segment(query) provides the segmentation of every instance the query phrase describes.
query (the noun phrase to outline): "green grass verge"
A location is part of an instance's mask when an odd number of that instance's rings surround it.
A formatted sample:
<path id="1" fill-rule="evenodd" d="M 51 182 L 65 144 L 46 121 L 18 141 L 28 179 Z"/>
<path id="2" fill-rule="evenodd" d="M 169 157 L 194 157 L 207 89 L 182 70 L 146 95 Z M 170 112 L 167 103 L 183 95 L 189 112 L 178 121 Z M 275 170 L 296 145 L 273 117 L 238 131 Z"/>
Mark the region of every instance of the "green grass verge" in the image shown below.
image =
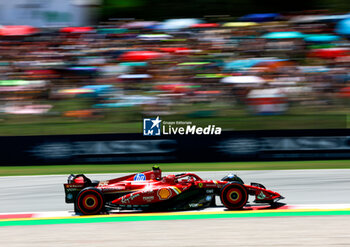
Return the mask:
<path id="1" fill-rule="evenodd" d="M 230 170 L 234 171 L 239 170 L 274 170 L 297 169 L 343 169 L 350 168 L 350 160 L 323 160 L 319 161 L 285 161 L 263 162 L 231 162 L 209 163 L 162 163 L 164 164 L 157 163 L 163 171 L 167 172 L 188 171 L 203 171 Z M 74 174 L 81 173 L 108 173 L 131 172 L 138 172 L 151 169 L 152 164 L 116 164 L 110 165 L 93 164 L 89 165 L 64 165 L 42 166 L 4 166 L 0 167 L 0 176 L 31 175 L 69 174 L 74 173 Z"/>

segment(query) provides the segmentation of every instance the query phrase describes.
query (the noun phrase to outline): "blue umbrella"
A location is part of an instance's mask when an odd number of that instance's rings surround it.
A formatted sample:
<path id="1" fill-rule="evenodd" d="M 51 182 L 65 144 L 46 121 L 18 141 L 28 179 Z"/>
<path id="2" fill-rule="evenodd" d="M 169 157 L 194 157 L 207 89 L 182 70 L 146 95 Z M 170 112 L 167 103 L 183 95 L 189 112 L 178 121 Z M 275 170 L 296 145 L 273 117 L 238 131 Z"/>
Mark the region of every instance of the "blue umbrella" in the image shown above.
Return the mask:
<path id="1" fill-rule="evenodd" d="M 98 68 L 94 66 L 75 66 L 67 68 L 67 70 L 71 71 L 78 74 L 88 75 L 92 75 L 96 73 Z"/>
<path id="2" fill-rule="evenodd" d="M 109 103 L 95 104 L 94 103 L 93 108 L 114 108 L 127 107 L 131 107 L 135 105 L 131 102 L 116 102 L 112 103 Z"/>
<path id="3" fill-rule="evenodd" d="M 329 72 L 329 68 L 328 68 L 324 66 L 299 66 L 298 69 L 302 71 L 304 73 L 316 73 Z"/>
<path id="4" fill-rule="evenodd" d="M 96 31 L 100 34 L 117 34 L 126 33 L 128 30 L 124 28 L 101 28 Z"/>
<path id="5" fill-rule="evenodd" d="M 267 39 L 282 39 L 303 38 L 304 36 L 305 35 L 301 33 L 296 31 L 286 31 L 282 32 L 272 32 L 265 34 L 262 36 L 260 37 Z"/>
<path id="6" fill-rule="evenodd" d="M 76 67 L 72 67 L 68 68 L 68 70 L 79 71 L 96 71 L 97 69 L 97 67 L 91 66 L 74 66 Z"/>
<path id="7" fill-rule="evenodd" d="M 246 59 L 244 60 L 238 60 L 227 63 L 224 65 L 224 69 L 227 70 L 241 70 L 248 69 L 252 67 L 262 61 L 259 59 L 254 60 L 252 59 Z"/>
<path id="8" fill-rule="evenodd" d="M 277 13 L 257 13 L 255 14 L 249 14 L 239 18 L 240 21 L 259 22 L 263 22 L 274 21 L 281 19 L 281 15 Z"/>
<path id="9" fill-rule="evenodd" d="M 198 24 L 202 22 L 202 21 L 198 19 L 190 18 L 187 19 L 183 18 L 185 19 L 169 19 L 165 21 L 161 24 L 156 27 L 156 29 L 167 30 L 177 30 L 187 28 L 195 24 Z"/>
<path id="10" fill-rule="evenodd" d="M 113 91 L 113 85 L 89 85 L 81 87 L 83 89 L 89 89 L 94 91 L 95 92 L 91 95 L 90 96 L 97 96 L 102 95 L 111 91 L 112 89 Z M 90 95 L 86 95 L 88 96 Z"/>
<path id="11" fill-rule="evenodd" d="M 305 36 L 304 39 L 307 42 L 315 42 L 319 43 L 326 42 L 332 42 L 340 40 L 340 37 L 336 35 L 328 34 L 310 34 Z"/>
<path id="12" fill-rule="evenodd" d="M 81 87 L 81 88 L 94 90 L 96 93 L 99 93 L 103 91 L 108 90 L 114 87 L 112 86 L 114 85 L 88 85 L 86 86 Z"/>
<path id="13" fill-rule="evenodd" d="M 318 21 L 319 20 L 321 22 L 337 22 L 345 19 L 350 18 L 350 15 L 348 14 L 344 14 L 342 15 L 328 15 L 319 17 Z"/>
<path id="14" fill-rule="evenodd" d="M 339 21 L 336 27 L 335 32 L 342 35 L 350 35 L 350 18 L 346 19 L 345 19 L 341 21 Z"/>
<path id="15" fill-rule="evenodd" d="M 224 70 L 243 70 L 248 69 L 262 62 L 273 62 L 288 61 L 285 59 L 258 59 L 254 58 L 256 59 L 247 59 L 237 60 L 230 62 L 226 63 L 224 67 Z"/>
<path id="16" fill-rule="evenodd" d="M 146 66 L 149 64 L 146 62 L 124 62 L 119 64 L 122 66 L 133 66 L 137 67 L 142 66 Z"/>

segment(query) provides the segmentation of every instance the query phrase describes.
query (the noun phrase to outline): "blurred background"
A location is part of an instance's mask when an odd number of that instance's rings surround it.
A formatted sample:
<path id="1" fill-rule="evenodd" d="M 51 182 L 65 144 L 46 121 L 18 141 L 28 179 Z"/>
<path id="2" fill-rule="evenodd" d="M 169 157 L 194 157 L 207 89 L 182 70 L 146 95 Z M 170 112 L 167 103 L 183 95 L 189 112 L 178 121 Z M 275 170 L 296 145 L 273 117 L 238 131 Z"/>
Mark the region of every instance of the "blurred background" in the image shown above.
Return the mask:
<path id="1" fill-rule="evenodd" d="M 212 123 L 226 130 L 307 129 L 328 129 L 347 128 L 347 115 L 350 108 L 350 3 L 345 0 L 317 0 L 295 3 L 282 1 L 230 0 L 173 1 L 143 0 L 14 0 L 0 3 L 0 135 L 88 134 L 95 133 L 141 133 L 143 117 L 160 116 L 162 120 L 191 121 L 195 124 L 205 126 Z"/>

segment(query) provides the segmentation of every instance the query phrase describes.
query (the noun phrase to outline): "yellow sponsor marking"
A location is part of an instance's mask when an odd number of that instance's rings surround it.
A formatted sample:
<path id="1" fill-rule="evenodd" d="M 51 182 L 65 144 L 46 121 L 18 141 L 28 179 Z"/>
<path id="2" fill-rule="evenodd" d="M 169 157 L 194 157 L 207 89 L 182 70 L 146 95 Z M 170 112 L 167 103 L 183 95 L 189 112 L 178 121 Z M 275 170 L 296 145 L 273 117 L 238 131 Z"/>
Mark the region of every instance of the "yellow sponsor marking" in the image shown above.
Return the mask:
<path id="1" fill-rule="evenodd" d="M 173 189 L 177 191 L 178 193 L 176 194 L 180 194 L 181 192 L 181 190 L 174 186 Z"/>
<path id="2" fill-rule="evenodd" d="M 162 188 L 158 190 L 157 194 L 159 198 L 160 199 L 164 200 L 169 198 L 172 194 L 171 195 L 171 190 L 168 188 Z"/>

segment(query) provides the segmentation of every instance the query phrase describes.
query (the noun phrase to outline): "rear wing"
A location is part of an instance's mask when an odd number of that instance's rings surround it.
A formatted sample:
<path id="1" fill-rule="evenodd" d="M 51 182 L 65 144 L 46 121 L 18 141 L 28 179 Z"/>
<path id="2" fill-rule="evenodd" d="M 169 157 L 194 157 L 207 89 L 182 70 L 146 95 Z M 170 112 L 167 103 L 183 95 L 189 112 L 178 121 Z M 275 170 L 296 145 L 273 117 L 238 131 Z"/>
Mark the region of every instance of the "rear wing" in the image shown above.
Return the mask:
<path id="1" fill-rule="evenodd" d="M 92 181 L 83 174 L 79 174 L 77 175 L 71 174 L 68 178 L 66 183 L 64 184 L 65 196 L 65 202 L 68 203 L 74 203 L 76 198 L 76 197 L 80 191 L 86 187 L 92 186 L 96 186 L 98 183 L 98 181 Z"/>

